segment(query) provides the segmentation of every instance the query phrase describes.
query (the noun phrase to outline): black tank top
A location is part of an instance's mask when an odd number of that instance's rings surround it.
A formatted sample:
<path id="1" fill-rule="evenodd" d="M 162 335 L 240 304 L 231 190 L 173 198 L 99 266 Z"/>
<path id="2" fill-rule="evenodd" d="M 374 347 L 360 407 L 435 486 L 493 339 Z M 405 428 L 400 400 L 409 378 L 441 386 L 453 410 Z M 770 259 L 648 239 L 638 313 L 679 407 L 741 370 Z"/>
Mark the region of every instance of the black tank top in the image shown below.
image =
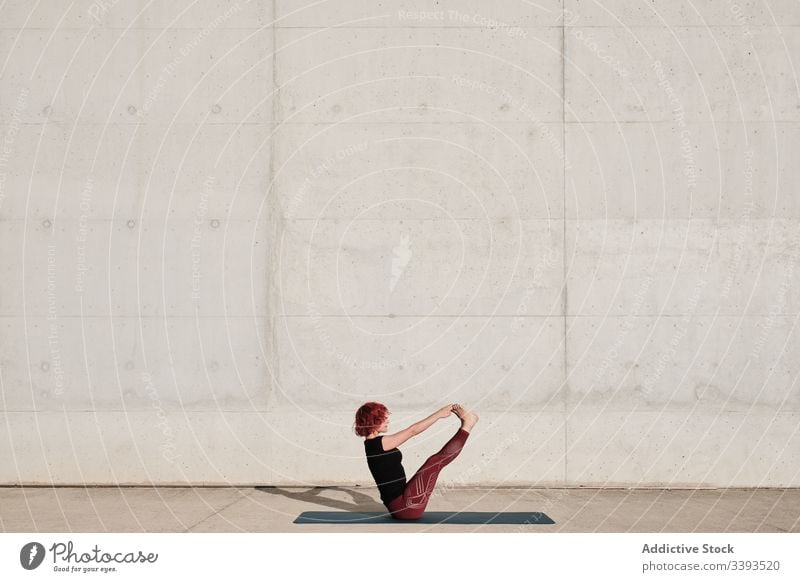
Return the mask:
<path id="1" fill-rule="evenodd" d="M 383 451 L 382 436 L 364 440 L 365 450 L 370 471 L 378 487 L 382 502 L 386 504 L 403 494 L 406 484 L 406 477 L 402 463 L 402 452 L 396 447 L 388 451 Z"/>

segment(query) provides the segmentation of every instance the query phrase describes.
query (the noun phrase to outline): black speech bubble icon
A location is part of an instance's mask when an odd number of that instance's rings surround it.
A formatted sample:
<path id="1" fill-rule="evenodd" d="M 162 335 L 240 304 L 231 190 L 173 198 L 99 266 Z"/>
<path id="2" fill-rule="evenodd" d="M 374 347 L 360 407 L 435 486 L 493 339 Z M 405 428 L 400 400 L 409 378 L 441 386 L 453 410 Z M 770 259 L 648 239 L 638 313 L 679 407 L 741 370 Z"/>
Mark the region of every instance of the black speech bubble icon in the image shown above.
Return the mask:
<path id="1" fill-rule="evenodd" d="M 23 546 L 20 552 L 20 562 L 23 568 L 27 570 L 32 570 L 36 568 L 41 564 L 45 557 L 45 549 L 43 545 L 37 542 L 30 542 Z"/>

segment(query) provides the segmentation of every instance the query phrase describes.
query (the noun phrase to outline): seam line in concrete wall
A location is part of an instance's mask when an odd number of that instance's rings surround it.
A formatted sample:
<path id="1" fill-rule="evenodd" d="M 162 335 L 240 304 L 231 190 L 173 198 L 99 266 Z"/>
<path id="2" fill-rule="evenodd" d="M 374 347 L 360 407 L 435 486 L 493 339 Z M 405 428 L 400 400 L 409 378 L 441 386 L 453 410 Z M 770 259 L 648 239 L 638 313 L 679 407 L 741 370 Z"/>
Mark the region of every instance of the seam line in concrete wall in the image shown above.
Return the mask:
<path id="1" fill-rule="evenodd" d="M 568 375 L 567 362 L 567 302 L 566 241 L 566 163 L 568 152 L 566 140 L 566 102 L 565 63 L 566 59 L 565 50 L 566 41 L 565 30 L 565 11 L 564 0 L 562 0 L 561 29 L 561 82 L 562 116 L 562 145 L 564 153 L 562 161 L 562 283 L 562 308 L 564 332 L 563 367 L 564 373 L 562 387 L 562 398 L 564 447 L 563 482 L 567 482 L 568 471 L 567 467 L 568 461 L 567 450 L 568 446 L 567 431 L 567 412 L 566 399 L 564 395 Z"/>

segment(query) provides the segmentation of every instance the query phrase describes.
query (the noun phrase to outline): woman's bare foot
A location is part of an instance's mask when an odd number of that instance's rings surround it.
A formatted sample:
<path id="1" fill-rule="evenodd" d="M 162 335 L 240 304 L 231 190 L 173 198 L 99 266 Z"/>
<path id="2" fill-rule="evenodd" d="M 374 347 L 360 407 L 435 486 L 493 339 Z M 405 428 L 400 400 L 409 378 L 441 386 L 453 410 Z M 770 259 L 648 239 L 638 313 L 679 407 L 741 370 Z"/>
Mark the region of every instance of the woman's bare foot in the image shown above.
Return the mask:
<path id="1" fill-rule="evenodd" d="M 456 404 L 453 410 L 456 415 L 461 419 L 462 424 L 461 428 L 467 432 L 470 432 L 479 419 L 478 415 L 471 411 L 466 410 L 462 405 Z"/>

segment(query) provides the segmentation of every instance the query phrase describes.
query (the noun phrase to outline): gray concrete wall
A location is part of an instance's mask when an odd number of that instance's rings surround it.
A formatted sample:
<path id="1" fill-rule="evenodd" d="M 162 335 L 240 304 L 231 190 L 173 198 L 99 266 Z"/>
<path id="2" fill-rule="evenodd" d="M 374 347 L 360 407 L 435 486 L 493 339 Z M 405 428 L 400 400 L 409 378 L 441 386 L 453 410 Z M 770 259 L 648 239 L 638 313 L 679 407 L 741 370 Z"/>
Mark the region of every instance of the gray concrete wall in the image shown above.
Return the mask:
<path id="1" fill-rule="evenodd" d="M 391 407 L 393 431 L 451 401 L 473 406 L 483 417 L 463 454 L 440 478 L 440 484 L 800 486 L 800 389 L 798 385 L 798 204 L 800 6 L 795 2 L 519 2 L 380 2 L 234 2 L 91 1 L 31 3 L 14 0 L 3 4 L 0 37 L 0 273 L 0 483 L 372 484 L 360 440 L 351 431 L 354 410 L 365 400 L 379 400 Z M 455 419 L 441 422 L 402 448 L 408 476 L 459 426 Z"/>

